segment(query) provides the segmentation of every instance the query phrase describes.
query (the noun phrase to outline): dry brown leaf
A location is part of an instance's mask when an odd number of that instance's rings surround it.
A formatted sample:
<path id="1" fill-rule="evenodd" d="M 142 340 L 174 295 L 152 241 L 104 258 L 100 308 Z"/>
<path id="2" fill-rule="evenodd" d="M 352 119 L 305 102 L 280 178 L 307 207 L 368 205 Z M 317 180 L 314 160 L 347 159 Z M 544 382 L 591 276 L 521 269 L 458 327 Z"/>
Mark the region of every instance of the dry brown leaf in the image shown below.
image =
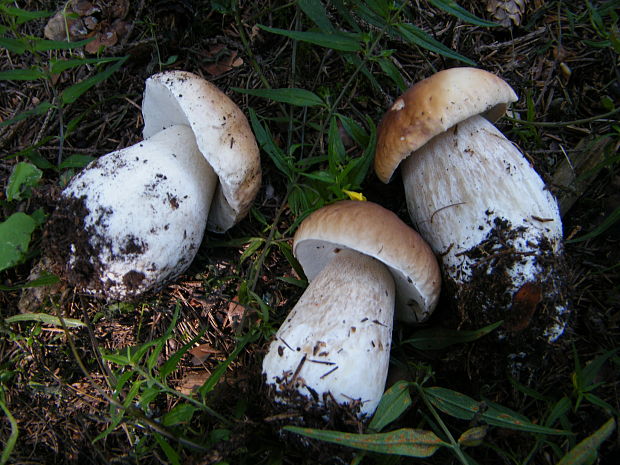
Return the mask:
<path id="1" fill-rule="evenodd" d="M 240 324 L 245 314 L 245 307 L 239 304 L 238 296 L 235 296 L 229 304 L 227 309 L 225 325 L 229 326 L 234 328 Z"/>
<path id="2" fill-rule="evenodd" d="M 193 391 L 203 385 L 210 377 L 210 373 L 206 370 L 202 370 L 202 371 L 186 373 L 181 380 L 177 388 L 179 391 L 185 395 L 191 395 Z"/>
<path id="3" fill-rule="evenodd" d="M 193 356 L 192 361 L 192 365 L 199 365 L 206 361 L 210 356 L 215 354 L 219 354 L 222 352 L 214 348 L 208 344 L 202 344 L 196 347 L 195 347 L 188 352 Z"/>
<path id="4" fill-rule="evenodd" d="M 245 62 L 239 57 L 237 57 L 237 52 L 233 50 L 226 56 L 222 56 L 217 62 L 210 64 L 205 67 L 206 72 L 214 76 L 218 76 L 233 69 L 234 68 L 240 66 Z M 226 54 L 226 52 L 222 52 L 224 45 L 216 45 L 207 52 L 207 56 L 214 57 L 218 55 L 219 53 Z"/>

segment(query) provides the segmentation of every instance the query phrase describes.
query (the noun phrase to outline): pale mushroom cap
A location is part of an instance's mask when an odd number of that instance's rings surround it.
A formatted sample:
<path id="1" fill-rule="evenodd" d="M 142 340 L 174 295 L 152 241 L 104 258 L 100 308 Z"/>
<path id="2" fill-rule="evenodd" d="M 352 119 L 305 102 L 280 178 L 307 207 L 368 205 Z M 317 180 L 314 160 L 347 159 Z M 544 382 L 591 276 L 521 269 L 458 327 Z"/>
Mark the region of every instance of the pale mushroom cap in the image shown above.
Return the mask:
<path id="1" fill-rule="evenodd" d="M 143 134 L 146 139 L 168 126 L 182 124 L 192 128 L 198 147 L 219 178 L 219 183 L 208 218 L 208 229 L 217 232 L 226 231 L 247 214 L 260 186 L 261 176 L 259 149 L 246 117 L 235 103 L 215 86 L 197 75 L 182 71 L 171 71 L 154 75 L 147 80 L 142 107 L 145 124 Z"/>
<path id="2" fill-rule="evenodd" d="M 343 248 L 351 249 L 377 259 L 388 267 L 394 279 L 397 291 L 396 302 L 397 317 L 406 322 L 420 322 L 426 320 L 435 308 L 439 297 L 441 280 L 438 263 L 430 247 L 417 232 L 408 226 L 392 212 L 372 202 L 340 201 L 316 211 L 303 221 L 295 234 L 293 252 L 303 267 L 307 277 L 311 281 L 317 275 L 331 258 Z"/>
<path id="3" fill-rule="evenodd" d="M 481 114 L 490 121 L 494 121 L 503 115 L 508 104 L 517 100 L 517 96 L 513 89 L 503 80 L 490 72 L 474 68 L 465 67 L 443 70 L 417 83 L 396 100 L 392 106 L 385 114 L 378 128 L 378 137 L 374 163 L 377 176 L 384 182 L 388 183 L 400 162 L 435 136 L 445 131 L 456 124 L 474 115 Z"/>
<path id="4" fill-rule="evenodd" d="M 92 267 L 93 275 L 87 277 L 89 283 L 77 283 L 89 292 L 120 300 L 136 297 L 147 291 L 156 289 L 188 268 L 200 246 L 213 193 L 216 177 L 196 146 L 191 130 L 186 126 L 174 126 L 160 132 L 151 138 L 124 149 L 104 155 L 90 164 L 71 181 L 62 193 L 61 204 L 70 204 L 72 200 L 82 202 L 85 215 L 82 220 L 83 231 L 67 230 L 67 240 L 72 242 L 65 266 L 70 269 L 81 264 Z M 93 252 L 78 243 L 85 235 Z"/>

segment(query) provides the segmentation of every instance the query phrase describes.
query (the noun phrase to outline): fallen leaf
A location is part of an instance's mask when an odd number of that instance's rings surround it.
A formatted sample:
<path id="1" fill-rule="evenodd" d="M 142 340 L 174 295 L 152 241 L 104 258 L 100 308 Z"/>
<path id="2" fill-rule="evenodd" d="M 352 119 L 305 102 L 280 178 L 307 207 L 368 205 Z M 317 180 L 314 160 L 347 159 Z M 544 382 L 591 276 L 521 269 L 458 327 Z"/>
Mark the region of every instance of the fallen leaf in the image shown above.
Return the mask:
<path id="1" fill-rule="evenodd" d="M 192 364 L 196 366 L 201 364 L 207 360 L 211 355 L 215 354 L 219 354 L 222 352 L 214 348 L 208 344 L 202 344 L 188 351 L 193 356 L 192 360 Z"/>
<path id="2" fill-rule="evenodd" d="M 210 373 L 205 370 L 197 372 L 190 372 L 185 374 L 179 383 L 177 389 L 185 395 L 191 395 L 193 391 L 203 385 L 210 377 Z"/>

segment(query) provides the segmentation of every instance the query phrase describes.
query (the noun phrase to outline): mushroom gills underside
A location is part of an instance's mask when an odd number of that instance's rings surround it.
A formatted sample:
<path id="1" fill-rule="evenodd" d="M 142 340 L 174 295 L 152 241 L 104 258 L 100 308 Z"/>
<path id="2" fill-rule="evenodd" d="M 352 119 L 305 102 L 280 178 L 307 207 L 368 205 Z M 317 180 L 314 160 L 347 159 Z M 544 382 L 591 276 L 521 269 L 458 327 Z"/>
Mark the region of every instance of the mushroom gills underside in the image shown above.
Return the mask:
<path id="1" fill-rule="evenodd" d="M 180 125 L 168 128 L 130 147 L 102 156 L 87 167 L 71 181 L 62 194 L 59 211 L 70 208 L 79 209 L 80 228 L 64 237 L 66 268 L 80 270 L 80 276 L 74 276 L 75 284 L 90 292 L 114 299 L 133 298 L 145 292 L 157 288 L 186 270 L 193 259 L 202 240 L 217 178 L 198 150 L 191 129 Z"/>
<path id="2" fill-rule="evenodd" d="M 445 274 L 457 293 L 472 292 L 486 293 L 484 297 L 474 297 L 475 304 L 487 311 L 494 307 L 507 308 L 520 306 L 519 298 L 527 300 L 525 313 L 534 311 L 540 301 L 553 301 L 550 320 L 542 331 L 551 342 L 561 335 L 565 324 L 567 309 L 563 293 L 562 225 L 557 203 L 538 174 L 515 146 L 496 127 L 481 116 L 474 116 L 434 138 L 422 148 L 412 153 L 401 167 L 409 213 L 418 230 L 440 257 Z M 520 321 L 514 327 L 527 326 L 527 321 Z M 496 289 L 488 289 L 490 283 L 495 284 Z M 462 295 L 457 295 L 456 300 L 461 300 Z"/>
<path id="3" fill-rule="evenodd" d="M 263 362 L 263 372 L 266 376 L 266 383 L 275 387 L 276 401 L 286 403 L 286 392 L 294 391 L 319 405 L 325 405 L 324 396 L 331 396 L 338 404 L 350 404 L 355 408 L 360 407 L 359 415 L 372 415 L 383 393 L 388 369 L 395 300 L 394 296 L 395 288 L 393 278 L 385 265 L 370 257 L 351 250 L 344 249 L 333 258 L 310 284 L 277 333 Z"/>

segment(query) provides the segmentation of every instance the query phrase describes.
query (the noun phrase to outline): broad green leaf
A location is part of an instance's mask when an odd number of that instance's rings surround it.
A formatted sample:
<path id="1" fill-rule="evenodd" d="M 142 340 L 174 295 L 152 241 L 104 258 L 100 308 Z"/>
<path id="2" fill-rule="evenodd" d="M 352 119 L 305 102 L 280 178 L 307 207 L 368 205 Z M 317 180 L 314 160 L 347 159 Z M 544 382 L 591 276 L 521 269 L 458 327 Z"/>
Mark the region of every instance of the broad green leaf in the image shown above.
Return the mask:
<path id="1" fill-rule="evenodd" d="M 233 90 L 238 92 L 272 100 L 275 101 L 303 107 L 310 106 L 320 106 L 324 105 L 323 100 L 318 96 L 312 92 L 304 89 L 298 88 L 263 89 L 253 89 L 233 88 Z"/>
<path id="2" fill-rule="evenodd" d="M 566 241 L 566 243 L 576 243 L 580 242 L 597 237 L 603 233 L 617 222 L 620 218 L 620 207 L 617 207 L 599 226 L 590 232 L 580 237 Z"/>
<path id="3" fill-rule="evenodd" d="M 0 271 L 18 264 L 24 257 L 28 250 L 32 233 L 36 226 L 35 220 L 30 216 L 21 212 L 17 212 L 8 217 L 4 222 L 0 223 Z"/>
<path id="4" fill-rule="evenodd" d="M 571 433 L 565 431 L 538 425 L 531 422 L 525 417 L 507 408 L 489 401 L 483 402 L 477 402 L 473 399 L 461 393 L 449 389 L 438 387 L 432 387 L 430 388 L 421 388 L 423 393 L 433 405 L 443 412 L 454 417 L 465 420 L 471 420 L 476 415 L 488 424 L 494 426 L 534 433 L 557 435 L 565 435 Z"/>
<path id="5" fill-rule="evenodd" d="M 32 164 L 24 162 L 19 162 L 14 168 L 10 176 L 6 190 L 7 201 L 22 200 L 29 197 L 31 188 L 35 186 L 42 177 L 42 171 Z"/>
<path id="6" fill-rule="evenodd" d="M 361 37 L 357 34 L 329 33 L 302 31 L 291 31 L 283 29 L 269 27 L 262 25 L 258 25 L 258 27 L 268 32 L 288 37 L 292 39 L 297 40 L 332 49 L 342 51 L 354 52 L 363 50 L 360 44 Z"/>
<path id="7" fill-rule="evenodd" d="M 29 80 L 46 79 L 47 75 L 39 69 L 35 68 L 29 69 L 16 69 L 4 71 L 0 71 L 0 80 L 27 81 Z"/>
<path id="8" fill-rule="evenodd" d="M 430 0 L 430 3 L 435 6 L 466 22 L 474 25 L 486 27 L 495 27 L 500 26 L 500 24 L 492 22 L 479 18 L 460 6 L 453 0 Z"/>
<path id="9" fill-rule="evenodd" d="M 443 412 L 456 418 L 466 420 L 471 420 L 474 416 L 480 412 L 481 403 L 476 401 L 470 397 L 455 391 L 439 387 L 431 387 L 429 388 L 421 388 L 424 394 L 434 406 Z"/>
<path id="10" fill-rule="evenodd" d="M 177 404 L 174 408 L 165 414 L 162 419 L 163 426 L 172 426 L 184 423 L 190 422 L 194 414 L 197 410 L 197 408 L 189 404 Z"/>
<path id="11" fill-rule="evenodd" d="M 612 417 L 599 429 L 594 433 L 579 443 L 564 456 L 556 465 L 580 465 L 589 463 L 592 456 L 596 454 L 599 447 L 612 433 L 614 431 L 616 424 L 614 418 Z"/>
<path id="12" fill-rule="evenodd" d="M 83 168 L 96 159 L 96 158 L 91 156 L 85 155 L 76 154 L 72 155 L 64 160 L 62 162 L 59 166 L 59 169 L 78 168 Z"/>
<path id="13" fill-rule="evenodd" d="M 359 146 L 364 147 L 368 144 L 369 136 L 362 126 L 356 122 L 356 121 L 349 117 L 338 113 L 336 115 L 339 119 L 343 127 L 346 132 Z"/>
<path id="14" fill-rule="evenodd" d="M 479 426 L 477 427 L 473 427 L 469 429 L 462 433 L 458 440 L 458 444 L 468 447 L 474 447 L 480 445 L 484 439 L 486 435 L 488 430 L 488 426 Z"/>
<path id="15" fill-rule="evenodd" d="M 313 173 L 303 173 L 305 172 L 299 173 L 305 177 L 329 184 L 334 184 L 336 181 L 334 175 L 326 171 L 317 171 Z"/>
<path id="16" fill-rule="evenodd" d="M 572 406 L 569 398 L 565 396 L 556 402 L 544 423 L 544 425 L 548 427 L 552 427 L 556 422 L 560 418 L 571 410 Z"/>
<path id="17" fill-rule="evenodd" d="M 52 285 L 57 283 L 61 280 L 55 275 L 50 273 L 44 272 L 37 278 L 24 284 L 17 285 L 13 286 L 8 286 L 0 285 L 0 290 L 5 291 L 12 291 L 22 289 L 40 287 Z"/>
<path id="18" fill-rule="evenodd" d="M 141 391 L 140 396 L 139 405 L 143 408 L 148 408 L 150 403 L 155 401 L 155 400 L 162 392 L 159 386 L 154 385 L 152 386 L 148 386 Z"/>
<path id="19" fill-rule="evenodd" d="M 9 324 L 19 322 L 39 322 L 44 324 L 62 327 L 62 323 L 59 317 L 58 317 L 44 313 L 22 313 L 8 317 L 4 320 Z M 83 322 L 77 319 L 67 318 L 63 318 L 64 323 L 68 328 L 75 327 L 81 327 L 86 326 Z"/>
<path id="20" fill-rule="evenodd" d="M 61 100 L 63 104 L 69 104 L 73 102 L 91 88 L 109 77 L 124 64 L 128 57 L 128 56 L 117 59 L 118 61 L 101 72 L 91 77 L 77 83 L 64 90 L 61 95 Z"/>
<path id="21" fill-rule="evenodd" d="M 384 56 L 376 59 L 383 72 L 394 81 L 398 88 L 401 92 L 405 92 L 408 87 L 403 79 L 402 75 L 398 69 L 388 57 Z"/>
<path id="22" fill-rule="evenodd" d="M 299 427 L 285 426 L 285 430 L 311 438 L 341 445 L 380 453 L 414 457 L 428 457 L 433 455 L 440 447 L 449 445 L 430 431 L 415 429 L 401 429 L 385 433 L 367 434 L 359 434 Z"/>
<path id="23" fill-rule="evenodd" d="M 402 381 L 398 381 L 384 393 L 378 405 L 374 415 L 368 427 L 371 431 L 380 431 L 404 413 L 410 406 L 412 402 L 409 392 L 409 383 Z"/>
<path id="24" fill-rule="evenodd" d="M 422 329 L 415 332 L 413 337 L 402 342 L 404 344 L 409 344 L 420 350 L 440 350 L 455 344 L 465 343 L 474 341 L 490 333 L 501 325 L 504 321 L 499 321 L 477 330 L 463 331 L 437 327 Z"/>
<path id="25" fill-rule="evenodd" d="M 415 25 L 407 23 L 397 25 L 397 28 L 403 39 L 410 43 L 415 44 L 421 47 L 444 56 L 457 60 L 472 66 L 476 66 L 475 62 L 461 55 L 434 39 Z"/>
<path id="26" fill-rule="evenodd" d="M 250 239 L 249 244 L 244 250 L 239 259 L 239 263 L 241 263 L 245 260 L 251 256 L 265 243 L 265 239 L 258 237 Z"/>
<path id="27" fill-rule="evenodd" d="M 324 7 L 321 2 L 314 0 L 298 0 L 297 4 L 302 11 L 317 25 L 322 32 L 330 33 L 334 33 L 335 29 L 330 20 Z"/>

